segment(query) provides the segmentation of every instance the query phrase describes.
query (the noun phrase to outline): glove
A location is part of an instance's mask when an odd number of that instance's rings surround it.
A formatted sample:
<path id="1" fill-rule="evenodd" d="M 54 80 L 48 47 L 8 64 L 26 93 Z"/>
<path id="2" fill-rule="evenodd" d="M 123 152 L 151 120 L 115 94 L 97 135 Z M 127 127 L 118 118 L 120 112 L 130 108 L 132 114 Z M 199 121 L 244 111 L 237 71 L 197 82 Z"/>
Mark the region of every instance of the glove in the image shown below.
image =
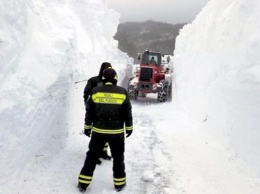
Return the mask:
<path id="1" fill-rule="evenodd" d="M 91 133 L 91 131 L 92 125 L 86 125 L 85 123 L 84 128 L 84 134 L 89 137 L 90 137 Z"/>
<path id="2" fill-rule="evenodd" d="M 126 130 L 126 138 L 127 138 L 131 135 L 133 131 L 131 130 Z"/>
<path id="3" fill-rule="evenodd" d="M 85 129 L 84 130 L 84 134 L 89 137 L 90 137 L 91 133 L 91 130 L 87 129 L 89 130 Z"/>

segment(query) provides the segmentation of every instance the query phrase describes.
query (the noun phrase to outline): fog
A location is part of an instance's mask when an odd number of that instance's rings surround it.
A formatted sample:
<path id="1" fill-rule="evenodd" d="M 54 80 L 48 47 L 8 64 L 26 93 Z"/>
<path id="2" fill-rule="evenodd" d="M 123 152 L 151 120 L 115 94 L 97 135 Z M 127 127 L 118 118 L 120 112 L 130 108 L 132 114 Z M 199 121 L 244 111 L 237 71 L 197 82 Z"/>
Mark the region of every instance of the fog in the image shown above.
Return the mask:
<path id="1" fill-rule="evenodd" d="M 173 24 L 180 23 L 185 23 L 190 22 L 195 19 L 196 16 L 206 4 L 210 0 L 195 0 L 197 1 L 189 0 L 163 0 L 159 1 L 153 0 L 144 0 L 140 1 L 136 0 L 129 1 L 113 0 L 107 0 L 109 7 L 117 11 L 121 14 L 120 21 L 122 23 L 129 21 L 137 21 L 139 22 L 149 20 L 159 21 Z"/>

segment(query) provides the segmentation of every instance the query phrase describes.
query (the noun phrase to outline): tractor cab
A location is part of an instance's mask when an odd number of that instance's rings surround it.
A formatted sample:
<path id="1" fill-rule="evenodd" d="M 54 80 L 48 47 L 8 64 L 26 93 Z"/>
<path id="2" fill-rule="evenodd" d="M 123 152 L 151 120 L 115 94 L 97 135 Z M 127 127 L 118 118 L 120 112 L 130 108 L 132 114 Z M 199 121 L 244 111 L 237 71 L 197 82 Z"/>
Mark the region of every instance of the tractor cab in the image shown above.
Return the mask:
<path id="1" fill-rule="evenodd" d="M 150 82 L 160 83 L 160 80 L 164 79 L 164 75 L 162 72 L 162 67 L 161 63 L 162 59 L 161 53 L 157 52 L 153 52 L 146 50 L 142 55 L 142 56 L 140 64 L 140 68 L 139 81 Z"/>
<path id="2" fill-rule="evenodd" d="M 161 53 L 157 52 L 145 51 L 142 56 L 141 60 L 141 64 L 147 65 L 152 64 L 150 65 L 160 66 L 161 64 L 161 62 L 162 58 Z"/>

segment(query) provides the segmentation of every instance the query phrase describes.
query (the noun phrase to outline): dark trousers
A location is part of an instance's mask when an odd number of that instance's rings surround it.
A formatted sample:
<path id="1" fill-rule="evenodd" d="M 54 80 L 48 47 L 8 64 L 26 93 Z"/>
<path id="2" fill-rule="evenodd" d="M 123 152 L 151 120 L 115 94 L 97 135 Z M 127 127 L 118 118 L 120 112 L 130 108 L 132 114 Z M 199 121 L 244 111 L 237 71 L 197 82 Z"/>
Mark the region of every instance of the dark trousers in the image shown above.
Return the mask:
<path id="1" fill-rule="evenodd" d="M 124 153 L 125 150 L 124 137 L 120 136 L 98 134 L 92 136 L 89 145 L 89 149 L 87 153 L 86 152 L 86 157 L 83 168 L 82 169 L 80 173 L 80 175 L 91 177 L 91 181 L 92 180 L 93 174 L 96 166 L 96 162 L 103 150 L 105 143 L 108 142 L 113 160 L 113 172 L 114 178 L 118 179 L 125 178 L 126 174 L 125 174 Z"/>

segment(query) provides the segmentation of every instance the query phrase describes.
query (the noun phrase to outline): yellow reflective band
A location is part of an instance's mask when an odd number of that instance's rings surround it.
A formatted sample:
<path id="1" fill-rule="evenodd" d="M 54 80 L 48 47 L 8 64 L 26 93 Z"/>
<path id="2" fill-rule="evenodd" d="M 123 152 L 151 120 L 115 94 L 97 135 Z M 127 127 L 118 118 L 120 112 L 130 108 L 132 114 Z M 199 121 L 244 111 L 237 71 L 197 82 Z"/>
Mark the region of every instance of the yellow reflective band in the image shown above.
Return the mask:
<path id="1" fill-rule="evenodd" d="M 119 99 L 104 98 L 98 98 L 93 102 L 97 103 L 106 104 L 119 104 L 119 105 L 123 104 L 123 100 Z"/>
<path id="2" fill-rule="evenodd" d="M 133 126 L 129 126 L 125 128 L 127 129 L 125 130 L 133 130 Z"/>
<path id="3" fill-rule="evenodd" d="M 79 178 L 90 180 L 92 180 L 92 177 L 91 176 L 79 175 Z"/>
<path id="4" fill-rule="evenodd" d="M 92 95 L 93 102 L 94 101 L 96 103 L 114 104 L 121 104 L 125 101 L 126 97 L 126 95 L 124 94 L 112 93 L 108 93 L 98 92 Z"/>
<path id="5" fill-rule="evenodd" d="M 125 181 L 121 182 L 114 182 L 114 185 L 120 186 L 118 185 L 124 185 L 125 183 Z"/>
<path id="6" fill-rule="evenodd" d="M 109 134 L 119 134 L 124 132 L 124 129 L 113 130 L 109 130 L 101 129 L 93 128 L 93 131 L 98 133 Z"/>
<path id="7" fill-rule="evenodd" d="M 91 129 L 93 127 L 90 125 L 84 125 L 84 129 Z"/>
<path id="8" fill-rule="evenodd" d="M 95 132 L 105 134 L 117 134 L 124 133 L 124 129 L 115 129 L 117 130 L 111 129 L 100 129 L 93 127 L 92 131 L 93 130 Z"/>
<path id="9" fill-rule="evenodd" d="M 89 184 L 92 182 L 90 181 L 88 181 L 79 179 L 79 181 L 80 183 Z"/>
<path id="10" fill-rule="evenodd" d="M 104 147 L 103 151 L 107 151 L 108 149 L 108 144 L 107 142 L 104 146 Z"/>
<path id="11" fill-rule="evenodd" d="M 121 181 L 119 182 L 124 181 L 127 179 L 125 178 L 114 178 L 114 181 Z"/>

